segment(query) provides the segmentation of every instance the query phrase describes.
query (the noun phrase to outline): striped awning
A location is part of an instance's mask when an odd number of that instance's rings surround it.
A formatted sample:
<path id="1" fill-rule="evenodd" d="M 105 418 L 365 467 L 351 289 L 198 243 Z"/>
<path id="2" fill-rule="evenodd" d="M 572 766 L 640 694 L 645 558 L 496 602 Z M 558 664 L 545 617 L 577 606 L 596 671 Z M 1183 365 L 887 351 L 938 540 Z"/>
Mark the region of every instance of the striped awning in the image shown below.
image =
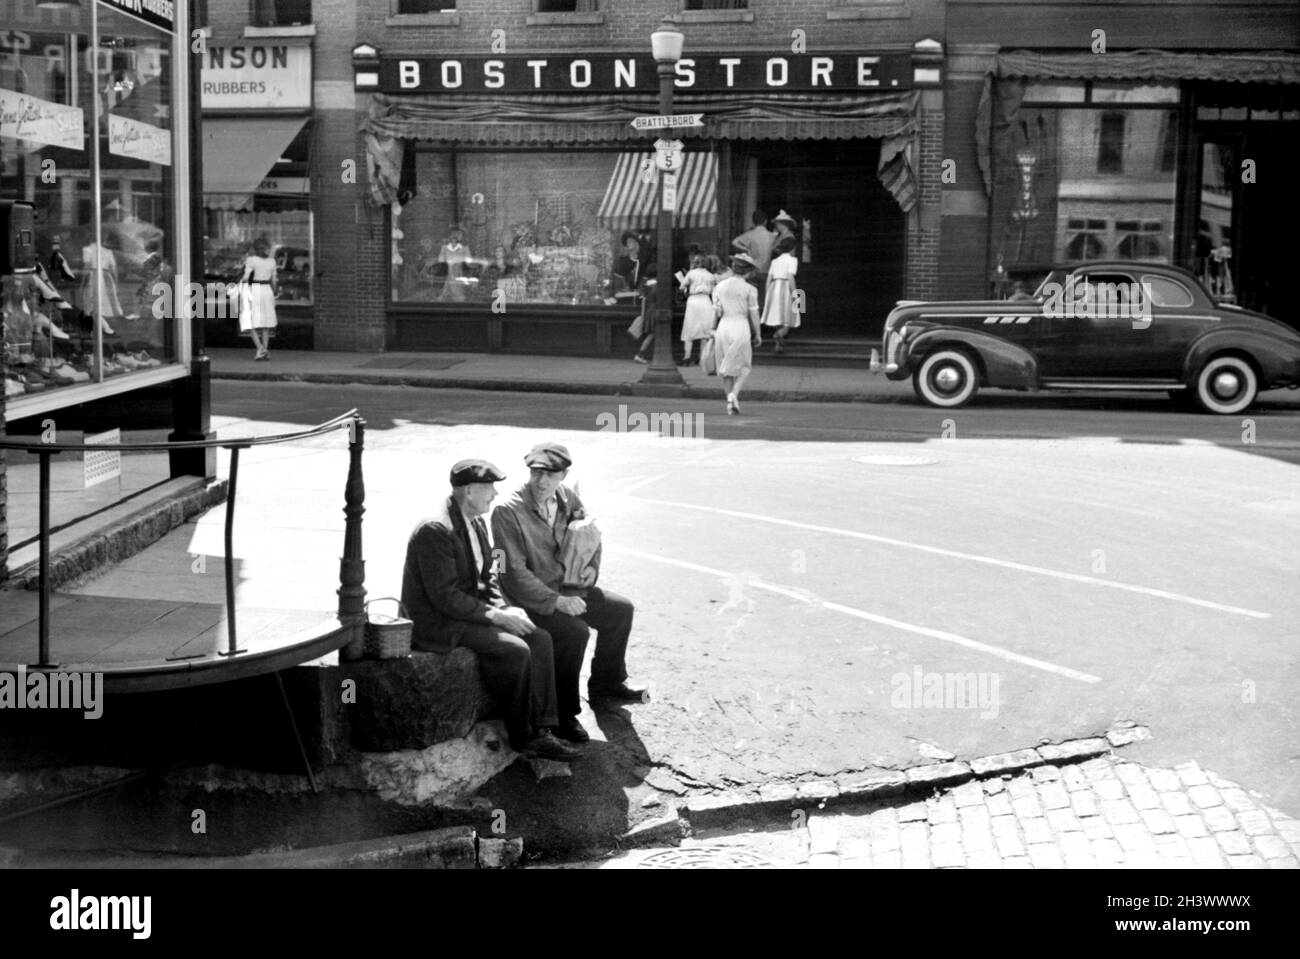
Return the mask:
<path id="1" fill-rule="evenodd" d="M 657 214 L 658 173 L 654 165 L 654 154 L 647 152 L 625 152 L 620 154 L 597 215 L 598 222 L 614 230 L 631 230 L 654 223 Z M 717 225 L 717 156 L 711 152 L 686 152 L 683 156 L 683 166 L 677 173 L 677 200 L 674 221 L 678 228 L 709 228 Z"/>

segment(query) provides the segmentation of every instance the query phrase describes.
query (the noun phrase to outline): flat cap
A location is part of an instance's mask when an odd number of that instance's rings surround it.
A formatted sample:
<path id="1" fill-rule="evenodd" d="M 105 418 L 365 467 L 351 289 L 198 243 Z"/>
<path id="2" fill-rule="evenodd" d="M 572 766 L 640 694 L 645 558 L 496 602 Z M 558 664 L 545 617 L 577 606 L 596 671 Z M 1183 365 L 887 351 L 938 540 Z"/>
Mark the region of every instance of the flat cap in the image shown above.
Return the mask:
<path id="1" fill-rule="evenodd" d="M 450 479 L 451 486 L 458 487 L 476 483 L 490 483 L 504 480 L 507 476 L 486 460 L 478 459 L 467 459 L 457 463 L 451 468 Z"/>
<path id="2" fill-rule="evenodd" d="M 566 469 L 573 463 L 569 452 L 565 446 L 552 442 L 544 442 L 535 446 L 525 458 L 526 465 L 551 471 L 561 471 Z"/>

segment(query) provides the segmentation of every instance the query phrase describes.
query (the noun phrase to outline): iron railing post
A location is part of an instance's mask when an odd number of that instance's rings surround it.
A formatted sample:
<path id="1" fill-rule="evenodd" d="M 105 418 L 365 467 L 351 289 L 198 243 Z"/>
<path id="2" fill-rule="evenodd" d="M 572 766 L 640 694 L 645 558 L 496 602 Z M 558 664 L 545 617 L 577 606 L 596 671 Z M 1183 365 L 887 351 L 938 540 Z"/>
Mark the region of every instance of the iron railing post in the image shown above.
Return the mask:
<path id="1" fill-rule="evenodd" d="M 344 650 L 344 658 L 360 658 L 363 626 L 357 623 L 365 611 L 364 563 L 362 539 L 362 517 L 365 511 L 364 505 L 365 493 L 362 465 L 362 456 L 364 447 L 365 421 L 357 416 L 349 425 L 349 470 L 345 488 L 345 535 L 343 555 L 340 562 L 338 613 L 340 621 L 353 623 L 359 634 Z"/>
<path id="2" fill-rule="evenodd" d="M 224 655 L 233 656 L 238 654 L 234 583 L 233 531 L 239 456 L 241 447 L 233 445 L 230 449 L 230 465 L 228 482 L 224 537 L 225 567 L 225 593 L 227 612 L 228 649 Z"/>

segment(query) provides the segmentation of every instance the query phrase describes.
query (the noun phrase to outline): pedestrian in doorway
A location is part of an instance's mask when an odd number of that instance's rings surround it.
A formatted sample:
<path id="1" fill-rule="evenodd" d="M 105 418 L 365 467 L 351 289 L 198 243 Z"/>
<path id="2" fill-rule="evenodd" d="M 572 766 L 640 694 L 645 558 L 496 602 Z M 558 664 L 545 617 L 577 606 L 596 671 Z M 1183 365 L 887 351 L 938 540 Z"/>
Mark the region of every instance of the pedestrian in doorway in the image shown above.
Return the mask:
<path id="1" fill-rule="evenodd" d="M 240 320 L 241 332 L 249 334 L 256 348 L 255 361 L 269 360 L 269 343 L 277 324 L 275 307 L 277 267 L 271 252 L 270 242 L 264 235 L 254 241 L 252 253 L 246 257 L 241 282 L 244 286 L 240 299 Z"/>
<path id="2" fill-rule="evenodd" d="M 714 348 L 716 353 L 718 372 L 726 392 L 728 416 L 741 413 L 738 396 L 752 368 L 752 350 L 762 343 L 757 292 L 748 279 L 755 267 L 753 259 L 747 253 L 732 256 L 731 263 L 732 276 L 719 282 L 715 288 L 712 296 L 717 318 L 714 333 Z"/>
<path id="3" fill-rule="evenodd" d="M 732 241 L 733 253 L 742 252 L 750 256 L 755 265 L 750 280 L 760 292 L 765 288 L 766 276 L 775 245 L 778 239 L 778 233 L 769 227 L 767 213 L 760 209 L 755 209 L 751 215 L 752 228 L 738 236 Z"/>
<path id="4" fill-rule="evenodd" d="M 712 293 L 716 283 L 715 277 L 705 266 L 705 256 L 696 252 L 690 259 L 690 269 L 681 279 L 681 286 L 687 297 L 681 338 L 684 343 L 684 356 L 683 365 L 691 365 L 694 345 L 698 340 L 701 344 L 701 356 L 706 342 L 712 335 L 714 320 L 714 309 L 712 301 Z"/>
<path id="5" fill-rule="evenodd" d="M 783 352 L 783 342 L 790 330 L 799 327 L 802 316 L 797 308 L 795 278 L 799 262 L 793 254 L 795 242 L 792 236 L 786 236 L 779 240 L 776 247 L 777 255 L 771 264 L 768 278 L 766 299 L 762 310 L 762 325 L 776 328 L 773 338 L 775 350 L 778 354 Z"/>
<path id="6" fill-rule="evenodd" d="M 613 272 L 613 302 L 625 302 L 628 298 L 633 299 L 640 304 L 642 311 L 640 323 L 633 323 L 633 329 L 637 328 L 638 349 L 633 361 L 644 364 L 648 363 L 654 340 L 651 308 L 648 302 L 647 279 L 654 276 L 653 264 L 647 265 L 642 256 L 640 239 L 635 232 L 627 231 L 621 237 L 623 252 L 615 261 Z"/>
<path id="7" fill-rule="evenodd" d="M 795 241 L 797 247 L 797 238 L 795 234 L 795 229 L 797 222 L 792 216 L 782 209 L 773 221 L 773 226 L 776 232 L 773 242 L 773 251 L 783 238 L 789 238 Z"/>

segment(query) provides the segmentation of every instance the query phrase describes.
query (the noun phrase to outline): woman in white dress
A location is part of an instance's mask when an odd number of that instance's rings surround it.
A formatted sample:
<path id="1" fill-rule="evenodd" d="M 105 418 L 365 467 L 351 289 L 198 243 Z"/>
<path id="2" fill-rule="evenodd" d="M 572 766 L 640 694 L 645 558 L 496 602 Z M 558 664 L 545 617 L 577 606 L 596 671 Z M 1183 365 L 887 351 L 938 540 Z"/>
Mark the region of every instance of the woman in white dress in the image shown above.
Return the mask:
<path id="1" fill-rule="evenodd" d="M 779 239 L 776 246 L 777 256 L 772 260 L 769 271 L 762 320 L 764 326 L 777 328 L 774 334 L 775 352 L 782 353 L 783 341 L 790 331 L 800 325 L 801 319 L 795 300 L 796 295 L 795 278 L 799 261 L 793 255 L 795 244 L 793 237 L 787 236 Z"/>
<path id="2" fill-rule="evenodd" d="M 751 370 L 752 362 L 752 350 L 762 343 L 756 289 L 746 278 L 755 268 L 755 262 L 749 255 L 741 253 L 733 256 L 731 260 L 732 275 L 718 282 L 713 291 L 712 298 L 718 318 L 715 328 L 713 345 L 717 363 L 717 371 L 727 393 L 727 413 L 732 416 L 740 413 L 738 395 Z"/>
<path id="3" fill-rule="evenodd" d="M 681 339 L 684 343 L 684 356 L 683 365 L 690 365 L 695 341 L 706 341 L 712 334 L 715 316 L 711 295 L 716 283 L 716 277 L 705 268 L 705 256 L 696 252 L 690 259 L 690 269 L 681 279 L 681 285 L 687 296 Z"/>
<path id="4" fill-rule="evenodd" d="M 269 342 L 277 323 L 275 307 L 277 268 L 268 239 L 263 235 L 253 243 L 253 253 L 246 257 L 241 282 L 246 284 L 241 294 L 240 324 L 241 332 L 250 334 L 256 348 L 255 360 L 269 360 Z"/>

